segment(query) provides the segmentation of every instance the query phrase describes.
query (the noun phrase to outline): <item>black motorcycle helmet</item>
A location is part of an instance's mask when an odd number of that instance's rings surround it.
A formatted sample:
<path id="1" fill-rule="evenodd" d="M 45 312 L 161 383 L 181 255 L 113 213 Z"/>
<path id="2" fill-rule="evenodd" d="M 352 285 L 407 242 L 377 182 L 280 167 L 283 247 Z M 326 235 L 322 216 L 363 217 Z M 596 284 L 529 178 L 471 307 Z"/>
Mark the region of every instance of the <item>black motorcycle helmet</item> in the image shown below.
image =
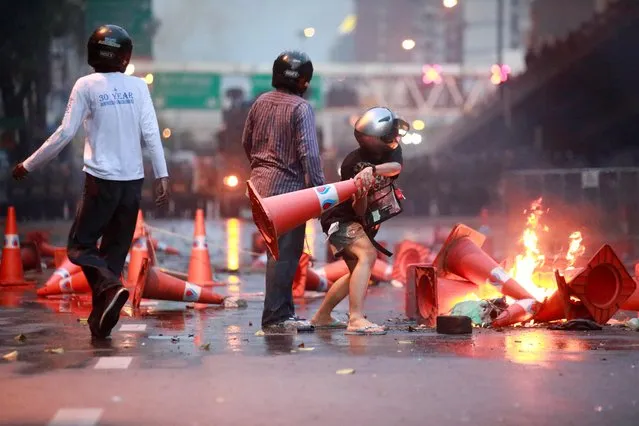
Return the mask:
<path id="1" fill-rule="evenodd" d="M 275 60 L 273 65 L 272 80 L 272 86 L 278 89 L 285 89 L 301 96 L 306 91 L 313 76 L 313 66 L 309 56 L 306 53 L 298 51 L 284 51 Z"/>
<path id="2" fill-rule="evenodd" d="M 90 37 L 87 44 L 88 60 L 89 65 L 99 72 L 124 72 L 126 69 L 131 57 L 133 45 L 130 37 L 126 30 L 118 26 L 109 24 L 96 28 Z"/>

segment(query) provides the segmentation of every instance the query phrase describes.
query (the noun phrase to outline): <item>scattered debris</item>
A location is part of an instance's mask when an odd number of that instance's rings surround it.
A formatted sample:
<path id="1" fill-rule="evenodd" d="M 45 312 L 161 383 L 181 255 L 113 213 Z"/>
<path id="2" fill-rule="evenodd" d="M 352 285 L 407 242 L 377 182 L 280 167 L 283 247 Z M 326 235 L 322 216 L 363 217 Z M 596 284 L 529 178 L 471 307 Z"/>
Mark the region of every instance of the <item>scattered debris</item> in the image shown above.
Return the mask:
<path id="1" fill-rule="evenodd" d="M 399 340 L 401 341 L 396 342 L 399 344 L 413 344 L 413 341 Z"/>
<path id="2" fill-rule="evenodd" d="M 209 343 L 207 343 L 202 345 L 201 344 L 200 349 L 208 351 L 210 350 L 210 346 L 211 344 Z"/>
<path id="3" fill-rule="evenodd" d="M 19 341 L 17 342 L 22 342 L 26 341 L 27 338 L 26 337 L 24 334 L 21 333 L 15 337 L 14 340 Z"/>
<path id="4" fill-rule="evenodd" d="M 18 351 L 13 351 L 3 356 L 3 359 L 9 361 L 16 361 L 18 357 Z"/>
<path id="5" fill-rule="evenodd" d="M 253 326 L 253 324 L 250 320 L 248 325 L 250 326 L 248 327 L 251 327 Z"/>
<path id="6" fill-rule="evenodd" d="M 180 341 L 180 338 L 177 336 L 173 336 L 172 338 L 171 336 L 171 341 L 172 343 L 176 343 Z"/>
<path id="7" fill-rule="evenodd" d="M 264 336 L 265 334 L 262 330 L 258 330 L 255 334 L 255 336 Z"/>
<path id="8" fill-rule="evenodd" d="M 550 325 L 548 328 L 551 330 L 580 330 L 584 331 L 591 330 L 602 330 L 602 327 L 594 321 L 587 319 L 575 319 L 569 321 L 563 322 L 559 324 Z"/>
<path id="9" fill-rule="evenodd" d="M 355 372 L 355 370 L 353 369 L 341 369 L 336 371 L 336 374 L 341 375 L 345 375 L 354 374 Z"/>
<path id="10" fill-rule="evenodd" d="M 78 318 L 77 321 L 82 325 L 88 325 L 88 318 Z"/>
<path id="11" fill-rule="evenodd" d="M 638 331 L 639 331 L 639 318 L 633 318 L 631 319 L 625 323 L 625 326 L 633 330 Z"/>
<path id="12" fill-rule="evenodd" d="M 299 348 L 304 348 L 305 346 L 305 345 L 303 342 L 299 344 L 298 347 Z"/>
<path id="13" fill-rule="evenodd" d="M 312 347 L 298 347 L 298 350 L 301 351 L 312 351 L 316 348 Z"/>
<path id="14" fill-rule="evenodd" d="M 64 353 L 64 349 L 61 347 L 57 347 L 59 348 L 49 348 L 45 349 L 45 352 L 48 353 L 58 354 L 62 354 Z"/>

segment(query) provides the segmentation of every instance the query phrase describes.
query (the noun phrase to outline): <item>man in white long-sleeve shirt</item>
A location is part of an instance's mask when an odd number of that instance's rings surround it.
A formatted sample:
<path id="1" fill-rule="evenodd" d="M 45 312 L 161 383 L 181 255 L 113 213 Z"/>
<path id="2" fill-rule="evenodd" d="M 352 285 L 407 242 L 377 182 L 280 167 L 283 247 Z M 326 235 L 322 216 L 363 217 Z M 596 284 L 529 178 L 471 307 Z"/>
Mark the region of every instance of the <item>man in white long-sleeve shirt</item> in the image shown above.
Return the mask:
<path id="1" fill-rule="evenodd" d="M 84 190 L 68 240 L 68 256 L 73 263 L 82 267 L 93 293 L 93 307 L 88 321 L 93 337 L 106 338 L 118 321 L 121 309 L 129 297 L 129 291 L 122 286 L 120 278 L 135 229 L 144 175 L 141 136 L 151 156 L 156 182 L 156 205 L 164 205 L 168 200 L 168 173 L 155 112 L 147 85 L 142 79 L 124 74 L 132 53 L 132 41 L 125 30 L 115 25 L 104 25 L 95 30 L 88 41 L 88 62 L 97 72 L 78 79 L 73 88 L 62 123 L 53 135 L 30 157 L 13 169 L 14 179 L 20 179 L 54 158 L 74 137 L 81 124 L 85 127 L 84 169 L 85 177 Z M 102 238 L 99 250 L 96 242 Z"/>

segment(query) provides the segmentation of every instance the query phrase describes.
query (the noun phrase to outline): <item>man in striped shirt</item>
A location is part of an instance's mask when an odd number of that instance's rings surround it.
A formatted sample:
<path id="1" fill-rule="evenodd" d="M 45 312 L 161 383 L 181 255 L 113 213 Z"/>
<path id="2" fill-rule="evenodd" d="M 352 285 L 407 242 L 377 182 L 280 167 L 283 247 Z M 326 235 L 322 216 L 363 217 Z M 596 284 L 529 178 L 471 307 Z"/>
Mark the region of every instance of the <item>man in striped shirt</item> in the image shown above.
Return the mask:
<path id="1" fill-rule="evenodd" d="M 274 60 L 272 83 L 276 90 L 263 94 L 256 100 L 248 114 L 243 133 L 242 142 L 251 167 L 250 179 L 260 196 L 269 197 L 325 184 L 321 163 L 313 110 L 308 102 L 302 98 L 312 78 L 313 65 L 307 54 L 296 51 L 285 51 Z M 304 246 L 305 225 L 301 225 L 278 238 L 279 258 L 276 262 L 269 253 L 267 262 L 265 299 L 262 320 L 263 332 L 276 332 L 282 330 L 312 331 L 313 327 L 308 321 L 296 317 L 292 293 L 293 281 Z"/>

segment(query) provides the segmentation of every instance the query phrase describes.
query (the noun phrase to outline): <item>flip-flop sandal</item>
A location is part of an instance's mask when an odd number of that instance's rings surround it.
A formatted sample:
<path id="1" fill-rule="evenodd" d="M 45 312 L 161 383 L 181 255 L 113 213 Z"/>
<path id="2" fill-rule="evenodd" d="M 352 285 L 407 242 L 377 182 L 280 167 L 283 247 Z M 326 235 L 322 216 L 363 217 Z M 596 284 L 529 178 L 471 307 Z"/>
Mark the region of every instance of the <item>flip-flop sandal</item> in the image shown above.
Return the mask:
<path id="1" fill-rule="evenodd" d="M 384 335 L 388 333 L 383 327 L 376 325 L 370 325 L 372 326 L 367 326 L 345 331 L 345 335 Z"/>
<path id="2" fill-rule="evenodd" d="M 328 324 L 318 325 L 314 325 L 314 326 L 316 330 L 327 329 L 345 329 L 349 326 L 348 325 L 347 323 L 339 320 L 335 320 Z"/>

